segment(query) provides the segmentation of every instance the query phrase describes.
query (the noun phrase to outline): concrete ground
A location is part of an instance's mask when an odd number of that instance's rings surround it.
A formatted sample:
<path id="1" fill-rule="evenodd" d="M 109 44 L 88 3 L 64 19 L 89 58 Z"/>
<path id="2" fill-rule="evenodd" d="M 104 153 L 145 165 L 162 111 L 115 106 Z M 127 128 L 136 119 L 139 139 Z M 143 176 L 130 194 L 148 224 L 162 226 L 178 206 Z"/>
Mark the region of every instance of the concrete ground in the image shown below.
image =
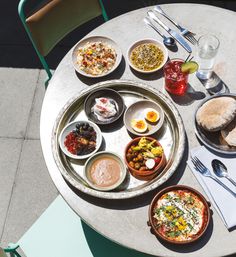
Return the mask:
<path id="1" fill-rule="evenodd" d="M 38 69 L 0 68 L 0 145 L 0 170 L 1 174 L 0 185 L 0 241 L 2 246 L 6 246 L 10 242 L 17 242 L 18 240 L 57 196 L 57 191 L 52 182 L 49 176 L 42 154 L 39 136 L 39 127 L 40 111 L 43 98 L 45 92 L 44 85 L 45 72 Z"/>
<path id="2" fill-rule="evenodd" d="M 40 144 L 39 127 L 40 112 L 45 90 L 44 88 L 45 72 L 39 69 L 40 66 L 32 47 L 24 33 L 18 18 L 16 9 L 18 1 L 1 0 L 3 15 L 0 15 L 0 30 L 1 34 L 0 41 L 0 153 L 0 238 L 1 246 L 5 247 L 10 242 L 17 242 L 20 238 L 56 197 L 58 193 L 49 176 L 43 157 Z M 126 9 L 116 1 L 115 11 L 110 5 L 110 16 L 113 17 L 128 10 L 154 4 L 159 1 L 146 1 L 130 1 Z M 58 52 L 62 57 L 70 47 L 76 42 L 74 37 L 67 37 L 67 39 L 56 48 L 54 54 L 50 58 L 51 67 L 54 68 L 59 60 L 55 57 Z M 219 5 L 234 10 L 236 10 L 234 1 L 199 1 L 201 2 Z M 85 29 L 90 30 L 96 25 L 91 24 L 87 27 L 83 27 L 80 36 L 76 35 L 76 41 L 85 35 Z M 9 6 L 10 1 L 12 6 Z"/>

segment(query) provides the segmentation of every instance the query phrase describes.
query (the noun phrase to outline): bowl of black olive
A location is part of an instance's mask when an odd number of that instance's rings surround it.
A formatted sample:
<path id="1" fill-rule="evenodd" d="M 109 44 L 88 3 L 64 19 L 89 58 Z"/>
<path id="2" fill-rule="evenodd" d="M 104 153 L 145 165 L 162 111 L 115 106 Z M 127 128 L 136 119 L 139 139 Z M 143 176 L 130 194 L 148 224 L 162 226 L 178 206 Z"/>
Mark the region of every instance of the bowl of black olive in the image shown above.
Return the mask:
<path id="1" fill-rule="evenodd" d="M 102 136 L 100 128 L 94 123 L 90 121 L 74 121 L 67 124 L 63 129 L 60 134 L 59 139 L 59 143 L 60 147 L 64 154 L 71 158 L 76 159 L 85 159 L 97 152 L 101 145 L 102 141 Z"/>

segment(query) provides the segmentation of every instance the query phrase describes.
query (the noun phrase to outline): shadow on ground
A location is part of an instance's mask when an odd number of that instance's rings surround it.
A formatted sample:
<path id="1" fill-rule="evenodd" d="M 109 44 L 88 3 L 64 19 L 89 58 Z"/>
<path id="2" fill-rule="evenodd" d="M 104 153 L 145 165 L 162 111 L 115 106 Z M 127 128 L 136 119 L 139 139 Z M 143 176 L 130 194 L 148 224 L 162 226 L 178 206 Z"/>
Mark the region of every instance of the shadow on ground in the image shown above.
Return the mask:
<path id="1" fill-rule="evenodd" d="M 90 249 L 93 254 L 94 257 L 111 257 L 109 256 L 116 257 L 145 257 L 152 257 L 152 255 L 150 255 L 135 251 L 125 247 L 122 247 L 99 234 L 91 228 L 88 225 L 81 221 L 85 236 Z"/>

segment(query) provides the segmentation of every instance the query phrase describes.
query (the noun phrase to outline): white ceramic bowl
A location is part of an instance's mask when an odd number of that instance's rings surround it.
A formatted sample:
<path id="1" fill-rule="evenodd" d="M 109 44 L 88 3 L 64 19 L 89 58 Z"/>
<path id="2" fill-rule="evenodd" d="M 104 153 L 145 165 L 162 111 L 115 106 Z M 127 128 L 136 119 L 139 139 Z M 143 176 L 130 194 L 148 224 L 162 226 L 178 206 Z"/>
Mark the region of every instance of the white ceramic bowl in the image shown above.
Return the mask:
<path id="1" fill-rule="evenodd" d="M 74 68 L 77 72 L 84 76 L 92 78 L 96 78 L 103 77 L 109 74 L 115 70 L 119 65 L 122 59 L 122 54 L 121 50 L 117 44 L 111 39 L 106 37 L 98 36 L 91 36 L 93 37 L 86 38 L 78 42 L 75 46 L 72 52 L 72 60 Z M 95 75 L 89 74 L 80 69 L 79 65 L 77 63 L 77 55 L 78 49 L 85 46 L 87 42 L 93 43 L 96 42 L 102 42 L 107 44 L 113 48 L 117 54 L 115 63 L 112 68 L 108 71 L 98 75 Z"/>
<path id="2" fill-rule="evenodd" d="M 123 120 L 124 124 L 128 131 L 135 135 L 140 136 L 149 136 L 156 133 L 162 126 L 164 122 L 165 115 L 163 110 L 160 105 L 152 101 L 148 100 L 140 100 L 128 106 L 124 114 Z M 131 123 L 132 119 L 141 119 L 145 120 L 145 110 L 151 108 L 155 110 L 155 111 L 159 113 L 159 120 L 155 123 L 151 123 L 147 121 L 146 120 L 147 126 L 147 131 L 146 131 L 142 133 L 138 132 L 132 128 Z"/>
<path id="3" fill-rule="evenodd" d="M 100 191 L 109 191 L 114 189 L 121 185 L 125 178 L 127 173 L 127 169 L 126 169 L 125 165 L 120 156 L 115 153 L 108 151 L 101 151 L 103 152 L 99 152 L 90 157 L 86 162 L 84 166 L 84 176 L 87 183 L 93 188 Z M 106 187 L 101 187 L 97 185 L 94 184 L 89 173 L 91 167 L 93 163 L 101 157 L 110 157 L 114 159 L 119 162 L 120 168 L 120 172 L 121 172 L 119 180 L 114 184 Z"/>
<path id="4" fill-rule="evenodd" d="M 146 73 L 146 74 L 155 72 L 159 70 L 163 67 L 166 62 L 168 58 L 168 51 L 164 44 L 159 41 L 158 41 L 154 39 L 148 38 L 149 39 L 144 39 L 134 42 L 129 48 L 127 54 L 127 59 L 130 66 L 135 70 L 142 73 Z M 148 71 L 141 70 L 137 68 L 137 67 L 133 65 L 130 59 L 131 53 L 135 47 L 136 48 L 139 45 L 144 44 L 146 43 L 152 43 L 159 47 L 163 52 L 164 56 L 164 57 L 163 61 L 161 65 L 155 69 Z"/>
<path id="5" fill-rule="evenodd" d="M 87 121 L 84 120 L 80 121 L 74 121 L 68 124 L 63 129 L 60 134 L 59 139 L 59 144 L 61 149 L 64 153 L 66 155 L 71 158 L 76 159 L 85 159 L 89 157 L 95 153 L 96 152 L 97 152 L 101 145 L 102 141 L 102 134 L 100 128 L 94 123 L 90 121 Z M 96 146 L 95 150 L 88 154 L 82 155 L 75 155 L 69 152 L 64 144 L 65 139 L 68 134 L 76 128 L 76 124 L 78 124 L 79 123 L 86 123 L 90 125 L 95 130 L 96 134 Z"/>

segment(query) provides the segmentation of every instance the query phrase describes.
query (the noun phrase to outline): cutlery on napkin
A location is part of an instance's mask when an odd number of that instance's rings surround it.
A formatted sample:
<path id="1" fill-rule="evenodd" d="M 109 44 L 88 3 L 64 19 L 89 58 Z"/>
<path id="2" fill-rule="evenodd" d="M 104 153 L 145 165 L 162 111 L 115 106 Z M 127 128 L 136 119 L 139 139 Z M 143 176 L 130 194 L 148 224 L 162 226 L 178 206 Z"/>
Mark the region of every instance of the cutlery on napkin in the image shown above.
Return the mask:
<path id="1" fill-rule="evenodd" d="M 204 176 L 200 173 L 196 169 L 190 158 L 187 162 L 191 170 L 204 190 L 209 199 L 216 210 L 222 219 L 226 227 L 229 229 L 236 226 L 236 197 L 218 183 L 212 179 Z M 221 157 L 217 156 L 213 153 L 208 150 L 204 146 L 200 146 L 191 150 L 191 156 L 196 156 L 210 171 L 214 177 L 214 174 L 211 165 L 211 161 L 214 159 L 218 159 L 224 163 L 228 169 L 230 176 L 234 179 L 236 179 L 236 159 L 231 157 Z M 226 178 L 219 178 L 220 181 L 228 188 L 232 191 L 236 193 L 236 187 L 229 182 Z"/>

